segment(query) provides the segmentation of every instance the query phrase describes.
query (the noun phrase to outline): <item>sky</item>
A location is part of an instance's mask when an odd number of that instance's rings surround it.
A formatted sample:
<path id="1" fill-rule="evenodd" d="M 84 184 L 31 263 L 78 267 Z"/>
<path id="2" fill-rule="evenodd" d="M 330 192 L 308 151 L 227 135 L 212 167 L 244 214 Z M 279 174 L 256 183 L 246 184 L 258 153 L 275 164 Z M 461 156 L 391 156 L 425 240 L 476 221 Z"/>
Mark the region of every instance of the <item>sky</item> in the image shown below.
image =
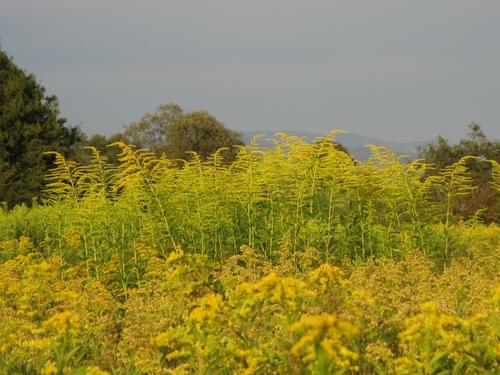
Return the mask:
<path id="1" fill-rule="evenodd" d="M 18 66 L 36 75 L 49 94 L 58 95 L 62 113 L 71 125 L 78 125 L 88 134 L 98 133 L 107 135 L 122 131 L 123 126 L 139 119 L 147 112 L 153 112 L 162 103 L 175 102 L 188 111 L 201 109 L 208 110 L 229 128 L 237 130 L 283 130 L 325 133 L 333 129 L 344 129 L 353 133 L 390 141 L 406 142 L 434 139 L 439 133 L 452 141 L 464 137 L 471 121 L 479 122 L 488 137 L 500 139 L 500 0 L 347 0 L 341 1 L 305 0 L 134 0 L 0 0 L 0 44 Z"/>

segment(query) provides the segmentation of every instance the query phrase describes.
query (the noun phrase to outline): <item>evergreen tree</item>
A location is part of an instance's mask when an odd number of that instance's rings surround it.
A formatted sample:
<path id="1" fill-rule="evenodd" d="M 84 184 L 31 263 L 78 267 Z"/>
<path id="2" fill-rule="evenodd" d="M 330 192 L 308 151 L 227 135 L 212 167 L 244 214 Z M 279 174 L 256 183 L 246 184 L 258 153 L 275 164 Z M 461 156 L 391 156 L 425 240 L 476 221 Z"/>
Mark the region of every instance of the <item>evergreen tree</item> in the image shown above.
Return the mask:
<path id="1" fill-rule="evenodd" d="M 16 204 L 23 203 L 30 204 L 34 198 L 39 200 L 44 184 L 44 176 L 53 163 L 52 157 L 44 156 L 45 151 L 56 150 L 70 157 L 74 143 L 81 137 L 79 129 L 65 126 L 66 120 L 60 117 L 57 98 L 53 96 L 46 96 L 44 88 L 37 81 L 35 75 L 27 73 L 15 65 L 13 61 L 4 51 L 0 50 L 0 202 L 6 202 L 10 208 Z"/>

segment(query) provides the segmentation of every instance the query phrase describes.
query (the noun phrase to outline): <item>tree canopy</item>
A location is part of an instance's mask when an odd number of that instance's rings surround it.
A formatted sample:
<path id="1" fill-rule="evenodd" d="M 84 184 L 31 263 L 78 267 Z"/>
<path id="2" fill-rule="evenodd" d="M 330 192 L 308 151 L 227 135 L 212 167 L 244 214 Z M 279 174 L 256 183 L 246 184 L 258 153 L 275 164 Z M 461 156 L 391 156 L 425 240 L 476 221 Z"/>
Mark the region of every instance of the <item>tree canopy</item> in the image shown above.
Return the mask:
<path id="1" fill-rule="evenodd" d="M 188 151 L 196 151 L 204 161 L 211 155 L 218 150 L 222 148 L 228 148 L 227 152 L 222 153 L 225 160 L 230 161 L 234 159 L 236 151 L 233 146 L 243 145 L 240 134 L 228 129 L 213 116 L 206 111 L 194 111 L 179 117 L 173 121 L 166 131 L 167 145 L 166 150 L 169 157 L 176 159 L 185 159 Z"/>
<path id="2" fill-rule="evenodd" d="M 424 147 L 419 149 L 420 157 L 424 159 L 428 162 L 434 164 L 437 170 L 441 170 L 444 167 L 453 164 L 461 158 L 467 155 L 471 155 L 476 156 L 483 160 L 487 159 L 499 161 L 500 157 L 500 142 L 497 140 L 489 140 L 483 132 L 479 124 L 473 122 L 469 124 L 469 130 L 468 137 L 460 140 L 457 145 L 450 145 L 447 139 L 438 136 L 435 144 L 429 144 Z M 478 171 L 486 172 L 484 168 L 488 164 L 475 164 L 473 167 Z"/>
<path id="3" fill-rule="evenodd" d="M 79 128 L 65 126 L 66 120 L 60 116 L 57 97 L 45 95 L 45 88 L 38 83 L 35 76 L 27 73 L 15 65 L 13 61 L 4 51 L 0 50 L 0 201 L 5 202 L 10 206 L 20 203 L 30 204 L 34 198 L 39 198 L 44 184 L 44 177 L 48 169 L 52 164 L 52 158 L 42 155 L 45 151 L 56 150 L 69 157 L 73 146 L 80 136 Z"/>
<path id="4" fill-rule="evenodd" d="M 166 135 L 167 129 L 175 119 L 183 116 L 183 110 L 177 104 L 170 103 L 160 105 L 154 113 L 147 113 L 138 121 L 125 126 L 125 130 L 123 134 L 125 138 L 135 145 L 142 148 L 148 148 L 159 154 L 165 152 L 167 142 Z"/>
<path id="5" fill-rule="evenodd" d="M 490 183 L 491 179 L 492 168 L 490 159 L 500 163 L 500 141 L 496 140 L 490 140 L 483 132 L 479 124 L 473 122 L 469 124 L 469 130 L 468 137 L 462 139 L 455 145 L 450 144 L 447 139 L 438 136 L 435 144 L 429 144 L 419 149 L 419 157 L 429 164 L 433 164 L 435 174 L 439 173 L 442 169 L 456 162 L 466 155 L 477 156 L 469 161 L 468 166 L 475 184 L 477 187 L 468 198 L 463 200 L 459 208 L 462 216 L 469 217 L 477 214 L 479 209 L 485 207 L 489 207 L 480 215 L 487 221 L 498 222 L 500 219 L 500 200 L 497 192 Z"/>
<path id="6" fill-rule="evenodd" d="M 184 159 L 189 158 L 188 152 L 193 151 L 199 154 L 202 160 L 206 160 L 210 155 L 222 148 L 229 148 L 221 154 L 226 162 L 233 160 L 236 152 L 233 146 L 243 145 L 240 134 L 228 129 L 212 115 L 206 111 L 183 112 L 182 108 L 176 104 L 170 103 L 159 106 L 155 113 L 146 113 L 140 120 L 125 127 L 124 137 L 133 144 L 139 147 L 150 148 L 158 154 L 164 153 L 171 159 Z"/>

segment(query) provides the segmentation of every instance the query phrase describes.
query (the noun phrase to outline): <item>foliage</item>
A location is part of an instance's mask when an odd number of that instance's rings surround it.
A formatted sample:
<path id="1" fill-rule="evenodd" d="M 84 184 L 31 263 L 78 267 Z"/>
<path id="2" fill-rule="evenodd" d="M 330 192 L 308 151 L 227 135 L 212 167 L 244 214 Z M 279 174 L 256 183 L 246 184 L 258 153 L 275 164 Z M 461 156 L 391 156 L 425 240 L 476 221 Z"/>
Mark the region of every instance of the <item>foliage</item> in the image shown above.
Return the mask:
<path id="1" fill-rule="evenodd" d="M 167 137 L 166 133 L 168 128 L 176 118 L 183 116 L 183 111 L 181 107 L 172 103 L 165 104 L 160 105 L 154 113 L 147 113 L 142 117 L 140 121 L 131 123 L 125 127 L 124 136 L 131 143 L 141 148 L 149 148 L 159 155 L 166 151 Z"/>
<path id="2" fill-rule="evenodd" d="M 119 164 L 119 162 L 116 150 L 107 146 L 118 141 L 127 142 L 126 137 L 122 134 L 118 133 L 108 137 L 100 134 L 95 134 L 90 137 L 83 135 L 82 138 L 75 147 L 74 159 L 78 164 L 85 165 L 91 164 L 91 155 L 88 151 L 89 148 L 95 148 L 101 156 L 105 157 L 110 164 L 117 165 Z"/>
<path id="3" fill-rule="evenodd" d="M 460 217 L 456 206 L 475 189 L 468 162 L 474 158 L 465 157 L 432 177 L 424 178 L 431 167 L 421 161 L 402 164 L 388 148 L 371 146 L 372 157 L 366 162 L 357 162 L 336 147 L 333 134 L 312 144 L 283 134 L 273 149 L 260 148 L 256 140 L 249 146 L 240 148 L 233 163 L 223 163 L 219 152 L 204 160 L 195 154 L 179 168 L 176 161 L 119 141 L 110 146 L 117 150 L 118 165 L 113 165 L 95 148 L 89 148 L 88 163 L 81 165 L 54 152 L 55 167 L 48 173 L 44 204 L 0 211 L 0 373 L 83 374 L 289 373 L 306 374 L 491 373 L 499 367 L 500 322 L 498 256 L 500 233 L 498 226 Z M 498 188 L 498 165 L 492 160 L 491 186 Z"/>
<path id="4" fill-rule="evenodd" d="M 31 204 L 32 199 L 38 199 L 44 183 L 44 176 L 54 161 L 50 158 L 44 158 L 43 152 L 56 150 L 68 156 L 71 154 L 73 145 L 77 142 L 81 135 L 78 129 L 65 126 L 66 119 L 60 118 L 57 98 L 53 96 L 46 96 L 44 88 L 36 80 L 35 76 L 27 73 L 16 66 L 12 59 L 6 55 L 5 51 L 0 50 L 0 197 L 0 201 L 5 202 L 11 207 L 20 203 Z"/>
<path id="5" fill-rule="evenodd" d="M 247 244 L 263 253 L 268 259 L 276 259 L 282 241 L 286 238 L 292 250 L 314 247 L 320 249 L 323 259 L 331 255 L 356 261 L 383 256 L 399 259 L 410 249 L 420 249 L 426 258 L 444 262 L 453 254 L 463 255 L 470 249 L 458 240 L 455 229 L 462 219 L 456 208 L 474 189 L 467 167 L 468 157 L 443 170 L 441 174 L 423 179 L 430 167 L 419 161 L 403 164 L 388 149 L 372 146 L 373 156 L 366 162 L 355 162 L 345 153 L 338 150 L 329 137 L 309 145 L 298 138 L 282 134 L 274 149 L 260 148 L 255 144 L 241 148 L 235 161 L 229 165 L 223 162 L 218 152 L 205 161 L 196 156 L 179 168 L 176 162 L 148 151 L 118 142 L 111 146 L 118 150 L 119 166 L 112 165 L 96 148 L 89 148 L 90 165 L 79 165 L 57 153 L 53 154 L 57 166 L 47 177 L 46 204 L 25 212 L 20 208 L 3 214 L 5 223 L 0 232 L 0 240 L 17 239 L 21 234 L 32 239 L 35 246 L 43 245 L 44 254 L 57 253 L 72 263 L 85 260 L 93 274 L 112 256 L 124 269 L 138 266 L 137 240 L 165 255 L 183 249 L 217 258 L 232 254 L 241 244 Z M 79 233 L 80 241 L 67 240 L 66 233 Z M 136 283 L 142 277 L 138 272 Z"/>
<path id="6" fill-rule="evenodd" d="M 411 373 L 434 374 L 445 372 L 458 373 L 488 373 L 498 366 L 499 320 L 499 279 L 494 258 L 477 253 L 473 261 L 457 257 L 443 273 L 436 273 L 433 264 L 417 253 L 409 254 L 408 259 L 400 261 L 386 259 L 341 268 L 328 263 L 311 263 L 304 269 L 297 259 L 315 259 L 314 250 L 295 252 L 291 263 L 288 252 L 274 265 L 253 249 L 245 247 L 222 263 L 209 261 L 205 256 L 182 254 L 163 259 L 151 249 L 144 282 L 129 291 L 121 302 L 106 289 L 114 287 L 109 281 L 86 276 L 79 267 L 70 267 L 57 257 L 44 259 L 35 254 L 19 256 L 0 265 L 1 311 L 4 318 L 0 324 L 0 372 L 65 373 L 165 374 L 170 373 L 309 373 L 313 374 L 370 373 L 388 374 Z M 109 274 L 119 274 L 119 270 L 109 266 Z"/>
<path id="7" fill-rule="evenodd" d="M 420 150 L 420 156 L 430 163 L 435 164 L 437 171 L 454 163 L 465 156 L 469 155 L 474 156 L 481 157 L 485 159 L 498 159 L 500 156 L 500 142 L 495 140 L 489 140 L 482 131 L 479 124 L 472 122 L 469 126 L 470 131 L 467 138 L 460 140 L 458 144 L 454 145 L 449 145 L 448 141 L 441 136 L 437 138 L 437 144 L 429 144 Z M 475 169 L 479 171 L 485 168 L 485 164 L 471 164 Z"/>
<path id="8" fill-rule="evenodd" d="M 468 137 L 460 140 L 458 144 L 454 145 L 450 145 L 447 140 L 442 137 L 438 137 L 436 144 L 430 144 L 420 149 L 420 157 L 430 164 L 434 165 L 434 173 L 438 173 L 467 156 L 474 156 L 477 158 L 469 158 L 467 165 L 474 183 L 477 187 L 467 199 L 462 199 L 460 203 L 457 207 L 460 215 L 470 217 L 479 215 L 489 222 L 499 222 L 500 204 L 500 200 L 498 194 L 489 182 L 491 178 L 492 168 L 491 163 L 487 160 L 492 160 L 497 163 L 500 162 L 500 142 L 497 140 L 489 140 L 482 131 L 480 125 L 474 122 L 468 125 L 470 130 Z"/>
<path id="9" fill-rule="evenodd" d="M 240 134 L 225 128 L 223 124 L 217 121 L 215 117 L 205 111 L 195 111 L 183 115 L 173 120 L 171 124 L 166 130 L 166 152 L 169 157 L 175 159 L 186 159 L 186 152 L 196 152 L 202 160 L 206 160 L 215 152 L 219 150 L 222 157 L 226 162 L 234 160 L 236 153 L 234 147 L 243 145 Z M 228 150 L 220 150 L 224 148 L 228 148 Z"/>
<path id="10" fill-rule="evenodd" d="M 205 111 L 197 111 L 184 113 L 181 107 L 172 103 L 159 106 L 155 113 L 146 113 L 140 120 L 125 127 L 124 138 L 140 148 L 148 148 L 158 155 L 165 153 L 172 159 L 185 159 L 189 158 L 188 152 L 196 152 L 204 160 L 221 148 L 228 148 L 228 151 L 221 151 L 221 155 L 228 161 L 232 161 L 235 156 L 234 146 L 243 145 L 240 134 L 225 128 L 223 124 L 217 121 L 215 117 Z"/>

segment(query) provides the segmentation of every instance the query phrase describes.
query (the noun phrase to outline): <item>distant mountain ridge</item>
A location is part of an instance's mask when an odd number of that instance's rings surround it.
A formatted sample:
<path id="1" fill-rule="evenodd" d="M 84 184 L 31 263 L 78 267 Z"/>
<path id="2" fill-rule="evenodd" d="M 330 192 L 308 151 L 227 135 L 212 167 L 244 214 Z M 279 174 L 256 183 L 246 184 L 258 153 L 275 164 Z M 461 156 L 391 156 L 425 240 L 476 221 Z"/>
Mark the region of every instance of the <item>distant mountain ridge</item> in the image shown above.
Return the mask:
<path id="1" fill-rule="evenodd" d="M 364 146 L 369 145 L 384 146 L 390 149 L 399 156 L 406 155 L 411 159 L 415 159 L 418 153 L 417 148 L 434 142 L 432 141 L 400 142 L 389 142 L 382 140 L 365 136 L 348 133 L 339 133 L 335 139 L 346 147 L 356 160 L 367 160 L 371 154 L 369 149 Z M 274 135 L 280 131 L 243 131 L 243 140 L 247 146 L 256 135 L 262 135 L 258 141 L 258 145 L 265 147 L 272 147 L 273 143 L 269 140 L 276 137 Z M 281 131 L 287 134 L 303 138 L 307 142 L 313 142 L 316 138 L 325 136 L 326 134 L 298 131 Z"/>

